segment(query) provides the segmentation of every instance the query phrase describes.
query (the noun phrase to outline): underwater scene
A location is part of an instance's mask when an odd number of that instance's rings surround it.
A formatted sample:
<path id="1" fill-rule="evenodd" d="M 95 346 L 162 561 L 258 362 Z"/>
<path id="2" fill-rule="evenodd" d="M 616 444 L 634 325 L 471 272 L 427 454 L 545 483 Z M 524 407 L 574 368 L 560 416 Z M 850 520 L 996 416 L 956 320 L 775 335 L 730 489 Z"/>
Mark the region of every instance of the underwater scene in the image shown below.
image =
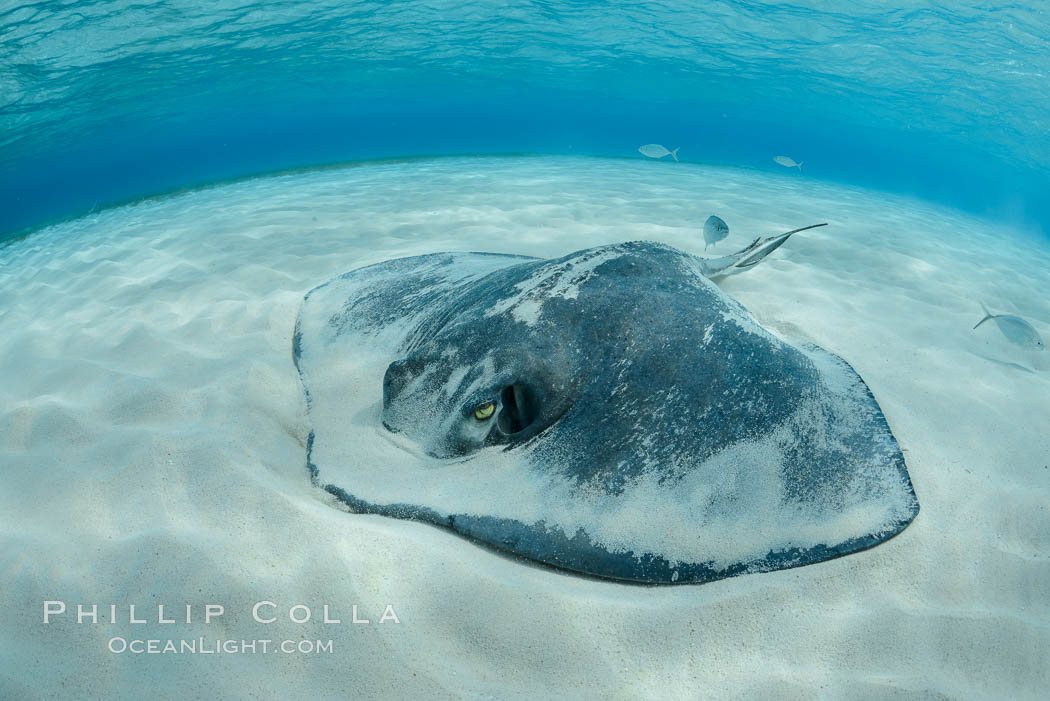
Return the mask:
<path id="1" fill-rule="evenodd" d="M 57 0 L 0 5 L 0 699 L 552 699 L 1047 699 L 1050 689 L 1050 3 L 836 0 L 600 3 L 567 0 L 331 2 Z"/>

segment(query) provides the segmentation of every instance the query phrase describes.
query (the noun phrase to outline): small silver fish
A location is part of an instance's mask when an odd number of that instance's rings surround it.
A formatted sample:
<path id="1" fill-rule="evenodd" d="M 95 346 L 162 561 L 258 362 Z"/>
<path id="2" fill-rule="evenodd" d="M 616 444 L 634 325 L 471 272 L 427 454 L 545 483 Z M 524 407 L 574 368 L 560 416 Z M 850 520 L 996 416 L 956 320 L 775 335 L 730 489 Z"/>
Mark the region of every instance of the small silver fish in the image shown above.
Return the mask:
<path id="1" fill-rule="evenodd" d="M 803 165 L 800 161 L 796 163 L 792 158 L 783 155 L 773 156 L 773 159 L 776 163 L 785 167 L 797 167 L 801 174 Z"/>
<path id="2" fill-rule="evenodd" d="M 1018 316 L 1007 314 L 992 314 L 982 302 L 981 306 L 985 316 L 972 328 L 976 329 L 988 320 L 994 320 L 1002 333 L 1011 343 L 1028 349 L 1045 350 L 1045 344 L 1036 329 L 1026 320 Z"/>
<path id="3" fill-rule="evenodd" d="M 641 154 L 651 158 L 659 159 L 669 155 L 671 155 L 677 163 L 678 162 L 677 153 L 680 147 L 677 147 L 673 150 L 667 150 L 664 146 L 657 144 L 647 144 L 638 148 L 638 150 Z"/>
<path id="4" fill-rule="evenodd" d="M 710 245 L 726 238 L 729 233 L 728 225 L 719 217 L 712 215 L 706 220 L 703 229 L 703 235 L 705 242 L 705 250 Z"/>

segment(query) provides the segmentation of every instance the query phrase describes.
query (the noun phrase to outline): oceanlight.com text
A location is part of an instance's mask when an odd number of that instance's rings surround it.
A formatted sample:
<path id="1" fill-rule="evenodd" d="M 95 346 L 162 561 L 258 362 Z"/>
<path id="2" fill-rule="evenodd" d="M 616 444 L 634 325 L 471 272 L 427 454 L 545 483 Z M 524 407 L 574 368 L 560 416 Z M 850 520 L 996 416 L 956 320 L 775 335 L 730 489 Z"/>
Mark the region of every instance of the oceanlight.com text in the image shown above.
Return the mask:
<path id="1" fill-rule="evenodd" d="M 109 640 L 107 648 L 113 654 L 224 654 L 298 654 L 302 655 L 323 654 L 333 654 L 334 645 L 332 640 L 285 640 L 277 641 L 269 639 L 242 640 L 231 640 L 211 639 L 202 637 L 194 639 L 128 639 L 121 637 L 114 637 Z"/>

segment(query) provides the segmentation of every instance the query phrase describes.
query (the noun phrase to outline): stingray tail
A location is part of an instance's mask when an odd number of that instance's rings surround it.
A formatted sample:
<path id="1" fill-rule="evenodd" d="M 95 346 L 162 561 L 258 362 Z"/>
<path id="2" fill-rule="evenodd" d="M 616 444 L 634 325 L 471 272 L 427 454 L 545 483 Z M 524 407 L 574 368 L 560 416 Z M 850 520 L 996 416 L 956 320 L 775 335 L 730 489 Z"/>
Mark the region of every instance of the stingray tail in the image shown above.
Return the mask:
<path id="1" fill-rule="evenodd" d="M 765 238 L 757 238 L 749 245 L 743 249 L 731 255 L 713 259 L 707 259 L 703 261 L 705 273 L 708 277 L 727 276 L 755 266 L 771 253 L 784 244 L 795 233 L 827 225 L 827 223 L 821 223 L 800 228 L 774 236 Z"/>
<path id="2" fill-rule="evenodd" d="M 673 149 L 670 153 L 676 162 L 680 162 L 677 156 L 677 153 L 680 147 L 675 147 L 677 148 Z"/>
<path id="3" fill-rule="evenodd" d="M 989 311 L 985 304 L 983 302 L 980 302 L 983 311 L 985 315 L 973 328 L 973 330 L 977 328 L 985 322 L 996 317 L 993 313 Z"/>

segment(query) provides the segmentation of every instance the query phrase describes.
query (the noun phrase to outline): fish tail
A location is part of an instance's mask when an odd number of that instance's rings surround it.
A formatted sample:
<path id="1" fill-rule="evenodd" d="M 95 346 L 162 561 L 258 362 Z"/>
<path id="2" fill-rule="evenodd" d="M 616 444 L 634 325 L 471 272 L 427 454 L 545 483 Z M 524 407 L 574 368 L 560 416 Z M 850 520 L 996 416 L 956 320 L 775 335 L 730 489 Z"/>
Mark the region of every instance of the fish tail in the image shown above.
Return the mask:
<path id="1" fill-rule="evenodd" d="M 973 328 L 973 330 L 977 328 L 989 319 L 992 319 L 996 316 L 991 312 L 990 312 L 982 300 L 980 304 L 983 311 L 985 315 Z"/>
<path id="2" fill-rule="evenodd" d="M 798 170 L 799 168 L 800 173 L 802 173 L 802 166 L 803 164 L 801 162 L 797 164 Z"/>
<path id="3" fill-rule="evenodd" d="M 678 161 L 677 153 L 680 147 L 677 147 L 671 151 L 671 155 L 677 163 Z"/>

